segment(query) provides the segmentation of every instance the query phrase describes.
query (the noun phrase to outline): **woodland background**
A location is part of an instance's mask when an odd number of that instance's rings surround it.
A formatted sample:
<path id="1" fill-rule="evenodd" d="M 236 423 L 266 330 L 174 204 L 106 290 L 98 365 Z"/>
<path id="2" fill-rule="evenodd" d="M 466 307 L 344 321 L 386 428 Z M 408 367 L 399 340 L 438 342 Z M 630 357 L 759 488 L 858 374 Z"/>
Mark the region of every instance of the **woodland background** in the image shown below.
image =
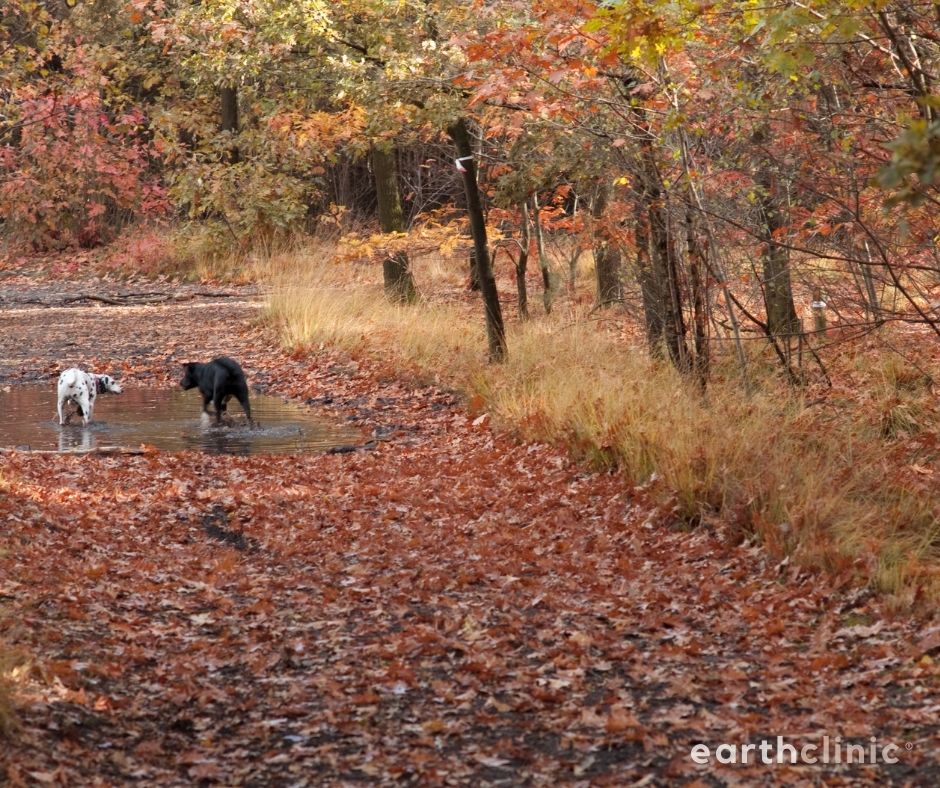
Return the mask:
<path id="1" fill-rule="evenodd" d="M 379 355 L 465 391 L 473 408 L 528 436 L 558 442 L 653 489 L 678 520 L 694 525 L 719 518 L 769 549 L 849 583 L 871 584 L 904 606 L 935 597 L 940 584 L 935 378 L 940 296 L 937 208 L 940 203 L 940 6 L 935 2 L 658 2 L 609 2 L 221 0 L 194 3 L 171 0 L 7 0 L 0 11 L 0 227 L 9 260 L 55 260 L 56 272 L 261 281 L 271 292 L 267 315 L 289 349 L 343 346 Z"/>

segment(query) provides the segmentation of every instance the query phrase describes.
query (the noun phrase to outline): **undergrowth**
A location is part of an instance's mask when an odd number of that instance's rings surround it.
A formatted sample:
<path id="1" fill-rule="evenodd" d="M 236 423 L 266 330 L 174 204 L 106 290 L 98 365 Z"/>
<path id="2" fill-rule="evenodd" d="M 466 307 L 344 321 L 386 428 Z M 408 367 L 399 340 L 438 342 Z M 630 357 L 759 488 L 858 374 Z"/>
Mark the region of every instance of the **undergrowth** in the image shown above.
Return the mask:
<path id="1" fill-rule="evenodd" d="M 11 648 L 0 638 L 0 741 L 12 734 L 18 725 L 14 702 L 14 694 L 15 684 L 25 671 L 27 664 L 24 654 L 18 650 Z M 0 500 L 9 495 L 8 484 L 0 475 Z M 2 621 L 4 611 L 0 607 L 0 621 Z"/>
<path id="2" fill-rule="evenodd" d="M 14 660 L 3 651 L 2 645 L 0 645 L 0 739 L 9 735 L 16 728 L 16 718 L 13 703 L 13 682 L 7 675 L 12 671 Z"/>
<path id="3" fill-rule="evenodd" d="M 283 256 L 270 275 L 274 289 L 267 311 L 287 348 L 338 346 L 353 352 L 376 354 L 476 397 L 496 421 L 527 438 L 563 443 L 590 461 L 619 468 L 634 484 L 648 484 L 677 518 L 693 523 L 718 517 L 745 536 L 755 535 L 774 556 L 790 555 L 807 567 L 825 571 L 840 581 L 868 583 L 905 606 L 923 598 L 936 599 L 940 590 L 940 507 L 930 488 L 911 470 L 909 438 L 937 412 L 922 383 L 891 362 L 871 371 L 873 409 L 866 410 L 811 398 L 767 371 L 746 394 L 735 374 L 717 375 L 704 393 L 666 364 L 604 332 L 582 311 L 558 308 L 551 317 L 509 325 L 509 359 L 502 365 L 486 364 L 483 318 L 460 305 L 425 301 L 415 308 L 388 304 L 373 274 L 351 276 L 349 266 L 330 266 L 330 250 L 321 247 L 311 253 Z"/>
<path id="4" fill-rule="evenodd" d="M 269 276 L 268 266 L 271 260 L 292 252 L 303 242 L 301 236 L 291 233 L 260 233 L 250 238 L 237 238 L 222 220 L 173 225 L 141 225 L 129 230 L 103 249 L 97 256 L 95 267 L 102 272 L 123 277 L 138 276 L 152 278 L 163 277 L 189 282 L 217 282 L 238 284 L 256 281 Z"/>

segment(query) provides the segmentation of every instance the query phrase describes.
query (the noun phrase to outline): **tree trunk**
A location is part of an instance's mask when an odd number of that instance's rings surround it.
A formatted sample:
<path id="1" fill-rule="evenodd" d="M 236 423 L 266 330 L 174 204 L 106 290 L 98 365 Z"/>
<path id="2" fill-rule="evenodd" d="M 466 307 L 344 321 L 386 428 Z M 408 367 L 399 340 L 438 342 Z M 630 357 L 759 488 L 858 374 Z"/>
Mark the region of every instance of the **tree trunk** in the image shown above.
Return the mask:
<path id="1" fill-rule="evenodd" d="M 695 355 L 693 365 L 700 384 L 704 387 L 708 378 L 710 364 L 708 326 L 708 300 L 707 286 L 708 282 L 707 263 L 704 257 L 706 251 L 699 242 L 692 203 L 688 202 L 686 210 L 686 229 L 693 326 L 693 336 Z"/>
<path id="2" fill-rule="evenodd" d="M 477 266 L 476 255 L 476 251 L 475 248 L 470 250 L 469 259 L 469 290 L 476 292 L 480 291 L 481 287 L 479 274 L 479 270 Z"/>
<path id="3" fill-rule="evenodd" d="M 385 233 L 404 232 L 405 224 L 399 195 L 396 159 L 394 150 L 387 150 L 375 145 L 372 150 L 372 160 L 378 207 L 378 216 L 381 229 Z M 391 301 L 397 303 L 412 303 L 418 299 L 406 251 L 401 251 L 387 256 L 383 262 L 383 278 L 386 297 Z"/>
<path id="4" fill-rule="evenodd" d="M 763 286 L 768 329 L 774 336 L 790 336 L 800 333 L 800 324 L 793 301 L 788 249 L 777 242 L 777 233 L 785 226 L 786 216 L 778 178 L 765 167 L 758 174 L 758 183 L 761 187 L 759 201 L 762 223 L 764 247 L 763 256 Z"/>
<path id="5" fill-rule="evenodd" d="M 596 186 L 592 207 L 592 229 L 593 237 L 592 244 L 595 267 L 597 290 L 597 303 L 600 308 L 623 302 L 623 293 L 621 275 L 622 258 L 618 244 L 601 224 L 611 198 L 612 186 L 608 178 L 602 178 Z"/>
<path id="6" fill-rule="evenodd" d="M 820 334 L 826 330 L 827 326 L 827 322 L 825 308 L 825 303 L 823 299 L 822 291 L 820 287 L 814 287 L 812 291 L 812 303 L 811 307 L 813 316 L 814 326 L 814 332 Z"/>
<path id="7" fill-rule="evenodd" d="M 650 246 L 649 215 L 645 191 L 636 194 L 635 224 L 637 281 L 640 287 L 647 341 L 652 352 L 660 351 L 664 333 L 663 322 L 656 285 L 652 270 Z"/>
<path id="8" fill-rule="evenodd" d="M 221 121 L 220 125 L 221 131 L 230 133 L 233 138 L 238 134 L 239 128 L 238 103 L 237 88 L 233 86 L 225 86 L 220 89 L 221 111 Z M 240 156 L 237 146 L 232 144 L 229 150 L 228 157 L 229 163 L 234 164 L 239 162 Z"/>
<path id="9" fill-rule="evenodd" d="M 521 221 L 519 257 L 515 265 L 516 282 L 519 316 L 524 321 L 529 319 L 527 303 L 526 273 L 531 239 L 530 228 L 530 222 L 527 204 L 524 200 L 520 205 Z"/>
<path id="10" fill-rule="evenodd" d="M 490 360 L 496 362 L 503 361 L 507 353 L 505 330 L 496 285 L 489 254 L 485 223 L 477 181 L 477 169 L 472 150 L 469 132 L 465 118 L 460 118 L 448 128 L 448 133 L 455 145 L 458 157 L 463 169 L 463 179 L 467 202 L 467 208 L 480 280 L 482 297 L 484 303 Z"/>
<path id="11" fill-rule="evenodd" d="M 641 166 L 643 185 L 642 197 L 648 221 L 650 262 L 651 307 L 659 311 L 660 319 L 654 321 L 647 317 L 647 324 L 661 327 L 662 335 L 649 337 L 651 344 L 655 347 L 662 341 L 673 364 L 682 371 L 689 371 L 689 356 L 685 338 L 686 330 L 675 248 L 651 139 L 644 139 L 641 152 Z"/>
<path id="12" fill-rule="evenodd" d="M 537 194 L 533 193 L 531 198 L 532 206 L 532 219 L 536 241 L 536 245 L 543 286 L 543 306 L 546 314 L 550 314 L 555 290 L 555 278 L 552 273 L 545 250 L 543 231 L 540 218 L 540 209 Z"/>
<path id="13" fill-rule="evenodd" d="M 872 272 L 872 267 L 874 264 L 870 248 L 867 240 L 864 240 L 864 248 L 867 262 L 860 265 L 862 278 L 865 286 L 865 290 L 867 305 L 867 309 L 871 318 L 876 324 L 881 325 L 884 321 L 881 313 L 880 304 L 875 288 Z"/>
<path id="14" fill-rule="evenodd" d="M 576 241 L 575 247 L 568 259 L 568 289 L 572 296 L 575 294 L 577 281 L 577 266 L 580 255 L 580 244 Z M 579 195 L 575 193 L 571 213 L 572 218 L 576 218 L 579 207 Z"/>

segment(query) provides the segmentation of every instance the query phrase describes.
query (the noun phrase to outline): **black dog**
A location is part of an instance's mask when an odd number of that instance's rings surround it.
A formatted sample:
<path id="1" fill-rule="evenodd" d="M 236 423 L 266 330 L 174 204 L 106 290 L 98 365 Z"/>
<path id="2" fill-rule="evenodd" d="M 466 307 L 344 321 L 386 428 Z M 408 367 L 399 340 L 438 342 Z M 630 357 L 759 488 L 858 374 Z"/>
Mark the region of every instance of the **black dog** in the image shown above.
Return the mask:
<path id="1" fill-rule="evenodd" d="M 213 401 L 216 423 L 219 424 L 227 405 L 227 401 L 233 396 L 240 402 L 250 425 L 251 415 L 246 378 L 240 365 L 232 359 L 224 356 L 213 359 L 210 363 L 185 363 L 184 368 L 184 375 L 180 383 L 183 389 L 187 390 L 198 387 L 203 397 L 203 412 L 208 414 L 208 403 Z"/>

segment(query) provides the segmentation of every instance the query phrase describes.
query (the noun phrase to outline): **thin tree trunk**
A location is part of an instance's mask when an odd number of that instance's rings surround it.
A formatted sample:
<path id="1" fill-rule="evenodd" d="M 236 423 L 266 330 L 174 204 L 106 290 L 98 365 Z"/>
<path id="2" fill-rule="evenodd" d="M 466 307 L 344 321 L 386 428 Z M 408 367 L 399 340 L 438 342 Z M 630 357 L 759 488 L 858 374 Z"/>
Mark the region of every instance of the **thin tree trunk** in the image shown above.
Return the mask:
<path id="1" fill-rule="evenodd" d="M 568 271 L 569 277 L 568 286 L 570 292 L 573 296 L 576 290 L 577 278 L 577 266 L 580 255 L 580 245 L 576 242 L 575 249 L 569 257 L 568 262 Z M 571 215 L 573 219 L 577 216 L 579 205 L 579 195 L 575 193 Z"/>
<path id="2" fill-rule="evenodd" d="M 759 201 L 762 223 L 764 247 L 763 254 L 763 287 L 768 327 L 771 333 L 778 336 L 791 336 L 800 333 L 800 324 L 793 301 L 788 248 L 777 241 L 777 234 L 786 224 L 785 210 L 782 203 L 783 198 L 777 177 L 765 166 L 758 174 L 758 182 L 761 187 Z"/>
<path id="3" fill-rule="evenodd" d="M 597 303 L 600 308 L 623 302 L 623 295 L 621 275 L 622 258 L 616 242 L 601 224 L 611 197 L 612 186 L 607 178 L 602 178 L 596 186 L 592 207 L 592 231 L 593 235 L 592 246 L 595 265 L 597 292 Z"/>
<path id="4" fill-rule="evenodd" d="M 540 209 L 537 194 L 533 193 L 531 198 L 532 206 L 532 218 L 536 242 L 537 252 L 543 285 L 543 306 L 546 314 L 550 314 L 555 290 L 555 281 L 545 252 L 543 230 L 540 217 Z"/>
<path id="5" fill-rule="evenodd" d="M 476 251 L 475 248 L 470 250 L 469 259 L 469 270 L 470 274 L 469 279 L 469 289 L 475 292 L 480 291 L 481 287 L 480 281 L 479 270 L 477 266 L 476 255 Z"/>
<path id="6" fill-rule="evenodd" d="M 686 207 L 686 229 L 693 326 L 693 336 L 695 355 L 693 365 L 700 383 L 704 387 L 708 378 L 710 363 L 708 328 L 708 306 L 709 302 L 707 290 L 708 281 L 707 266 L 704 257 L 705 251 L 699 242 L 693 208 L 690 201 Z"/>
<path id="7" fill-rule="evenodd" d="M 221 120 L 220 127 L 223 132 L 229 132 L 233 138 L 238 134 L 239 128 L 238 101 L 237 88 L 233 86 L 225 86 L 220 89 L 221 113 Z M 229 163 L 234 164 L 240 162 L 240 154 L 236 145 L 232 144 L 228 153 Z"/>
<path id="8" fill-rule="evenodd" d="M 489 353 L 491 361 L 498 362 L 505 360 L 507 352 L 505 329 L 496 285 L 489 254 L 485 223 L 477 181 L 477 168 L 472 149 L 469 131 L 465 118 L 460 118 L 448 128 L 448 133 L 455 145 L 459 160 L 463 166 L 463 180 L 466 194 L 468 214 L 481 284 L 481 291 L 485 308 Z"/>
<path id="9" fill-rule="evenodd" d="M 529 252 L 531 240 L 530 221 L 527 204 L 524 200 L 520 205 L 521 219 L 521 232 L 519 256 L 515 265 L 516 282 L 519 316 L 524 321 L 529 319 L 527 300 L 526 275 Z"/>
<path id="10" fill-rule="evenodd" d="M 374 146 L 372 150 L 373 173 L 376 189 L 379 222 L 383 233 L 404 232 L 405 224 L 398 188 L 397 164 L 394 150 L 387 150 L 379 146 Z M 412 303 L 417 300 L 417 295 L 407 253 L 400 251 L 387 256 L 383 262 L 383 278 L 386 297 L 391 301 L 397 303 Z"/>
<path id="11" fill-rule="evenodd" d="M 689 360 L 685 337 L 686 329 L 682 307 L 682 299 L 674 244 L 651 139 L 647 138 L 642 142 L 641 163 L 643 178 L 643 196 L 649 223 L 651 284 L 654 290 L 653 297 L 661 314 L 662 339 L 665 343 L 668 354 L 674 365 L 683 372 L 689 370 Z"/>
<path id="12" fill-rule="evenodd" d="M 741 336 L 739 321 L 736 314 L 734 300 L 729 288 L 720 255 L 719 249 L 695 181 L 691 176 L 692 164 L 686 132 L 680 128 L 679 135 L 684 173 L 689 182 L 689 193 L 694 207 L 700 215 L 707 244 L 707 248 L 699 259 L 704 265 L 704 275 L 710 276 L 720 283 L 727 311 L 731 324 L 735 348 L 745 385 L 750 389 L 746 357 Z M 706 285 L 706 299 L 705 304 L 706 314 L 712 315 L 710 294 Z"/>
<path id="13" fill-rule="evenodd" d="M 811 307 L 813 316 L 814 330 L 817 334 L 824 332 L 827 327 L 827 322 L 825 310 L 825 303 L 823 300 L 822 289 L 817 286 L 812 288 L 812 302 Z"/>
<path id="14" fill-rule="evenodd" d="M 655 279 L 653 275 L 650 250 L 649 214 L 646 195 L 645 191 L 636 193 L 635 223 L 637 280 L 640 287 L 646 334 L 651 352 L 659 352 L 664 335 L 662 312 L 660 308 Z"/>
<path id="15" fill-rule="evenodd" d="M 787 347 L 789 350 L 789 338 L 800 333 L 800 324 L 793 301 L 788 248 L 778 242 L 778 235 L 785 227 L 787 218 L 783 192 L 778 174 L 774 172 L 772 162 L 764 155 L 757 162 L 755 180 L 758 187 L 758 204 L 763 245 L 762 258 L 763 272 L 762 291 L 765 303 L 766 323 L 770 335 L 787 338 Z M 751 141 L 759 150 L 770 146 L 773 141 L 768 127 L 764 124 L 753 131 Z"/>
<path id="16" fill-rule="evenodd" d="M 868 310 L 873 321 L 880 325 L 884 322 L 881 313 L 880 304 L 876 292 L 871 268 L 874 264 L 870 247 L 866 239 L 864 245 L 867 263 L 860 264 L 861 273 L 866 292 L 868 305 Z"/>

